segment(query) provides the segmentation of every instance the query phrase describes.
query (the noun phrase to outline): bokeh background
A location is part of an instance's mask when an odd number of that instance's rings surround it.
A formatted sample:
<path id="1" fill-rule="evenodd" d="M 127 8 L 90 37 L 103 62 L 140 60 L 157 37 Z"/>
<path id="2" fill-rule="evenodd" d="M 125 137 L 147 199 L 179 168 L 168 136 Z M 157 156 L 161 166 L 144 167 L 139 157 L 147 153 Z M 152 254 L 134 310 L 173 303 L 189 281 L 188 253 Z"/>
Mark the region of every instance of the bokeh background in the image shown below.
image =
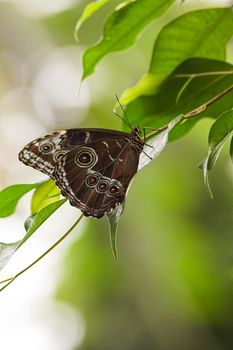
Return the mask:
<path id="1" fill-rule="evenodd" d="M 49 350 L 134 350 L 233 349 L 233 256 L 232 169 L 226 149 L 210 175 L 215 199 L 210 200 L 204 189 L 201 172 L 196 165 L 206 156 L 208 131 L 211 121 L 203 120 L 183 139 L 168 145 L 162 155 L 136 176 L 127 198 L 126 208 L 120 222 L 118 242 L 119 262 L 114 261 L 110 248 L 107 221 L 85 218 L 69 237 L 47 257 L 20 278 L 0 295 L 0 349 Z M 119 96 L 124 89 L 135 84 L 147 68 L 154 39 L 161 25 L 177 15 L 196 8 L 230 5 L 231 1 L 186 1 L 181 7 L 178 1 L 164 17 L 148 26 L 132 49 L 106 57 L 97 68 L 96 73 L 79 87 L 82 73 L 81 56 L 84 48 L 97 40 L 101 32 L 103 19 L 119 1 L 113 0 L 93 17 L 80 31 L 80 42 L 76 44 L 73 34 L 76 22 L 87 1 L 69 0 L 10 0 L 0 2 L 0 189 L 15 183 L 30 183 L 44 179 L 43 175 L 19 163 L 17 156 L 20 149 L 31 140 L 53 130 L 78 127 L 99 127 L 121 129 L 121 121 L 111 114 L 116 92 Z M 1 280 L 16 272 L 31 262 L 69 228 L 80 213 L 67 203 L 58 210 L 15 255 L 1 274 Z M 24 235 L 23 221 L 29 215 L 30 197 L 29 193 L 20 202 L 14 215 L 0 221 L 0 241 L 7 242 L 15 241 Z M 228 61 L 233 63 L 232 42 L 228 49 Z"/>

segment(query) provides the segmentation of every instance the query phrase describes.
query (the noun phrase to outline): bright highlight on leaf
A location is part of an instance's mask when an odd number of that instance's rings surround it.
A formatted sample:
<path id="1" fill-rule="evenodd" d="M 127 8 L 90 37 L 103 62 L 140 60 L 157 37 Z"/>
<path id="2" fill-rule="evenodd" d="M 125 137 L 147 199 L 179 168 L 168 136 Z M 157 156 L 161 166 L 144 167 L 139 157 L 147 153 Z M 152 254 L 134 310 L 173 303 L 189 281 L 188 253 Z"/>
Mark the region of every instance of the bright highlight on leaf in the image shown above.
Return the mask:
<path id="1" fill-rule="evenodd" d="M 75 29 L 75 38 L 77 42 L 79 40 L 78 37 L 79 30 L 80 28 L 87 19 L 91 17 L 94 13 L 104 6 L 105 4 L 109 2 L 109 0 L 98 0 L 91 3 L 86 6 L 77 23 Z"/>
<path id="2" fill-rule="evenodd" d="M 23 196 L 30 191 L 37 188 L 42 184 L 40 183 L 37 183 L 33 184 L 23 184 L 13 185 L 6 188 L 1 191 L 0 192 L 0 216 L 1 218 L 9 216 L 13 214 L 16 208 L 18 202 L 21 198 Z"/>
<path id="3" fill-rule="evenodd" d="M 182 121 L 183 117 L 183 115 L 179 115 L 170 122 L 165 130 L 161 132 L 156 136 L 155 136 L 148 141 L 144 146 L 143 151 L 140 155 L 138 170 L 139 171 L 147 165 L 153 160 L 159 156 L 164 149 L 168 141 L 168 138 L 169 134 L 174 128 L 177 125 Z"/>
<path id="4" fill-rule="evenodd" d="M 32 215 L 38 212 L 45 207 L 46 207 L 50 204 L 57 201 L 59 199 L 60 195 L 60 191 L 53 180 L 49 179 L 41 184 L 40 185 L 35 191 L 33 194 L 31 204 L 31 211 Z"/>
<path id="5" fill-rule="evenodd" d="M 233 134 L 233 110 L 222 113 L 212 126 L 210 130 L 208 144 L 209 142 L 209 148 L 207 157 L 204 160 L 200 165 L 203 170 L 204 182 L 206 189 L 212 199 L 213 195 L 209 183 L 208 175 L 208 171 L 214 167 L 222 149 L 226 142 Z"/>

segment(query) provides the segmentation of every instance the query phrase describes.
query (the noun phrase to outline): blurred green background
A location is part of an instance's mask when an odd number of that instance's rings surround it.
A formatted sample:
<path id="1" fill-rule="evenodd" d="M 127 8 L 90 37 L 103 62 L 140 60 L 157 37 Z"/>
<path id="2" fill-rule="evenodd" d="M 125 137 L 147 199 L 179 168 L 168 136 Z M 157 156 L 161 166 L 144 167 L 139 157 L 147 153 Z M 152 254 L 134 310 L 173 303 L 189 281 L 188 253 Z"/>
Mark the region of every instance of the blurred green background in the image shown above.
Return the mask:
<path id="1" fill-rule="evenodd" d="M 110 249 L 107 221 L 88 218 L 82 230 L 67 246 L 62 259 L 56 266 L 57 280 L 52 295 L 57 304 L 64 303 L 81 318 L 81 331 L 76 323 L 74 331 L 81 336 L 70 344 L 65 328 L 50 334 L 42 347 L 38 345 L 39 334 L 34 338 L 35 349 L 39 349 L 124 350 L 172 350 L 207 349 L 216 350 L 233 348 L 233 264 L 232 168 L 225 150 L 215 169 L 210 174 L 215 199 L 210 200 L 204 189 L 201 172 L 196 165 L 205 157 L 207 150 L 207 135 L 212 120 L 202 120 L 184 139 L 168 145 L 162 155 L 136 176 L 128 194 L 125 211 L 120 221 L 118 241 L 119 261 L 115 262 Z M 96 14 L 80 31 L 80 44 L 75 43 L 73 35 L 75 24 L 87 1 L 61 0 L 49 4 L 45 1 L 0 1 L 0 188 L 14 183 L 38 181 L 42 176 L 34 170 L 27 168 L 17 162 L 17 153 L 27 142 L 48 132 L 63 128 L 86 127 L 99 127 L 121 129 L 121 122 L 111 113 L 115 100 L 115 93 L 120 95 L 124 89 L 134 84 L 147 69 L 154 38 L 162 23 L 168 21 L 176 14 L 207 6 L 216 5 L 217 1 L 187 1 L 182 8 L 178 3 L 161 19 L 148 27 L 132 49 L 109 56 L 97 67 L 96 73 L 85 81 L 78 92 L 82 72 L 81 65 L 81 55 L 84 48 L 97 40 L 101 32 L 103 18 L 120 1 L 113 1 Z M 54 340 L 63 330 L 67 340 L 59 345 Z M 228 52 L 229 62 L 233 63 L 233 52 L 230 44 Z M 13 349 L 5 342 L 3 349 Z M 5 231 L 3 222 L 1 226 L 1 234 Z M 8 232 L 7 240 L 14 241 Z M 18 348 L 27 349 L 22 343 Z"/>

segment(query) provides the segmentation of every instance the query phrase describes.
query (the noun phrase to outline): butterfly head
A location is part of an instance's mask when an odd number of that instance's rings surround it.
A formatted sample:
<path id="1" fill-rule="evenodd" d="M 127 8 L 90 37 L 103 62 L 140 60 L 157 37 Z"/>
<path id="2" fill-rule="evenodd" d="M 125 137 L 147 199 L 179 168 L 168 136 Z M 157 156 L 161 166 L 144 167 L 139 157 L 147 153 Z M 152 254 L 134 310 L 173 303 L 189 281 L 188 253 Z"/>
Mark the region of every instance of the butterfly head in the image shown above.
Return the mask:
<path id="1" fill-rule="evenodd" d="M 142 133 L 139 127 L 140 126 L 137 126 L 133 128 L 131 132 L 131 138 L 133 142 L 134 143 L 138 146 L 137 147 L 139 146 L 140 149 L 143 148 L 143 141 L 141 137 Z"/>

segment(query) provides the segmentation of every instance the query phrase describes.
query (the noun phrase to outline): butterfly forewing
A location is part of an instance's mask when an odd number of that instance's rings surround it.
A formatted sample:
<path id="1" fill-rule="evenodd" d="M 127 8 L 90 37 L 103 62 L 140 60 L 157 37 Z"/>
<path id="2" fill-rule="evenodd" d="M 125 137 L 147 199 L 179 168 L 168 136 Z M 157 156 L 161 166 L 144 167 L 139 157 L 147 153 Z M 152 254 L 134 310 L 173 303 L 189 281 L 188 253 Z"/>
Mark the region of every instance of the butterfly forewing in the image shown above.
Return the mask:
<path id="1" fill-rule="evenodd" d="M 19 154 L 19 158 L 22 162 L 39 170 L 54 179 L 61 190 L 63 195 L 69 199 L 71 204 L 81 209 L 85 215 L 99 218 L 112 209 L 118 204 L 123 202 L 128 186 L 138 167 L 139 156 L 142 149 L 143 143 L 138 134 L 137 127 L 129 134 L 118 131 L 103 129 L 72 129 L 55 132 L 35 140 L 28 144 Z"/>
<path id="2" fill-rule="evenodd" d="M 138 150 L 130 143 L 129 139 L 120 138 L 118 139 L 110 139 L 108 138 L 89 143 L 74 150 L 66 154 L 55 166 L 54 176 L 57 184 L 61 189 L 63 195 L 69 198 L 71 204 L 81 209 L 85 215 L 99 218 L 119 204 L 123 202 L 128 186 L 133 176 L 137 171 L 139 156 Z"/>
<path id="3" fill-rule="evenodd" d="M 25 164 L 34 168 L 54 178 L 53 173 L 55 164 L 59 159 L 61 157 L 71 150 L 89 142 L 101 139 L 108 137 L 116 138 L 120 135 L 128 136 L 129 135 L 121 132 L 103 129 L 69 129 L 56 132 L 46 135 L 31 142 L 23 148 L 23 149 L 19 154 L 19 160 Z"/>

